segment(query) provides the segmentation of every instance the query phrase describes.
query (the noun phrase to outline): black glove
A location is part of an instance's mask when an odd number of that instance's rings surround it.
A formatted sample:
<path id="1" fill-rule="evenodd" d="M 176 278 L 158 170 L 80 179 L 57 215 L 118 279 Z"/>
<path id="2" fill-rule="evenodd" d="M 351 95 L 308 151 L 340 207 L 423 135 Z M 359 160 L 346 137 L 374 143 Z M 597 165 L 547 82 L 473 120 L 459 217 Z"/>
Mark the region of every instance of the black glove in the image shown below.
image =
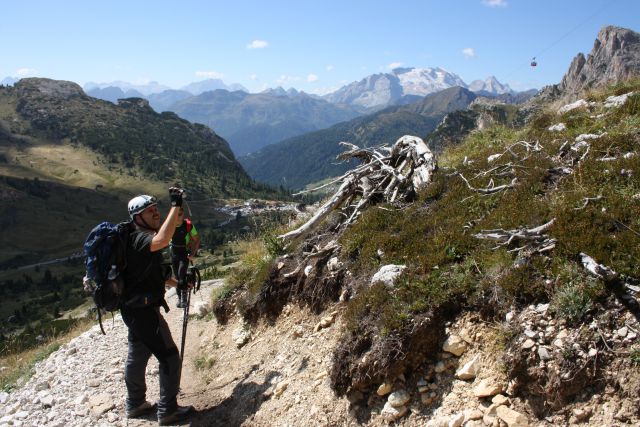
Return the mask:
<path id="1" fill-rule="evenodd" d="M 182 202 L 184 191 L 182 188 L 176 187 L 170 187 L 169 191 L 171 206 L 180 207 L 182 206 Z"/>

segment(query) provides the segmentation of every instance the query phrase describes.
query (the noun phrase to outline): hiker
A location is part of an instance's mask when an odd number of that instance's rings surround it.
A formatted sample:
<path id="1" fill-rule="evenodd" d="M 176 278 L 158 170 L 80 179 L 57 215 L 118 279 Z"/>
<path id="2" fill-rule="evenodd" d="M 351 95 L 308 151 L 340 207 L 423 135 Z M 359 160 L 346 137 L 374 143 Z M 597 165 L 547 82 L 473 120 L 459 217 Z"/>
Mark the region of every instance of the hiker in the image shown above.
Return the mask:
<path id="1" fill-rule="evenodd" d="M 122 317 L 129 330 L 128 337 L 128 355 L 125 367 L 125 379 L 128 395 L 126 401 L 127 417 L 132 418 L 139 417 L 157 408 L 158 421 L 160 425 L 176 424 L 187 419 L 194 409 L 192 406 L 178 406 L 177 401 L 180 379 L 180 359 L 178 350 L 173 340 L 167 323 L 159 311 L 161 306 L 168 310 L 164 295 L 166 285 L 175 287 L 177 283 L 163 267 L 161 250 L 168 246 L 175 230 L 179 210 L 182 204 L 183 189 L 173 187 L 169 190 L 171 205 L 167 218 L 161 224 L 156 198 L 146 195 L 139 195 L 128 202 L 128 210 L 135 228 L 129 236 L 127 252 L 127 268 L 124 273 L 125 291 L 124 305 L 121 309 Z M 159 360 L 160 397 L 156 405 L 146 401 L 146 389 L 145 378 L 146 366 L 152 354 Z"/>
<path id="2" fill-rule="evenodd" d="M 177 225 L 170 244 L 173 272 L 178 284 L 176 291 L 178 299 L 177 308 L 185 308 L 187 303 L 187 296 L 188 294 L 186 282 L 186 278 L 189 261 L 196 255 L 200 245 L 200 238 L 195 227 L 189 218 L 184 218 L 184 210 L 181 206 L 178 210 Z"/>

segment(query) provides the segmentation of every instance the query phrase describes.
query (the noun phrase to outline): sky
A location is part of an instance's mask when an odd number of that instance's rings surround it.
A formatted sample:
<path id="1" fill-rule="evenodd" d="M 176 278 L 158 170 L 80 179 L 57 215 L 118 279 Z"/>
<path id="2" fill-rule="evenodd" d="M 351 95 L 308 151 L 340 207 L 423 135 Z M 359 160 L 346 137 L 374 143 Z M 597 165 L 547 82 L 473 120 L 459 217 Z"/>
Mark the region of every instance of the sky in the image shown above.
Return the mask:
<path id="1" fill-rule="evenodd" d="M 606 25 L 616 25 L 640 32 L 640 0 L 343 0 L 339 1 L 271 0 L 200 1 L 90 0 L 3 1 L 0 7 L 0 38 L 3 42 L 0 57 L 0 78 L 34 76 L 73 81 L 77 83 L 124 81 L 141 84 L 153 81 L 175 88 L 208 78 L 221 78 L 226 84 L 239 83 L 253 92 L 279 86 L 320 94 L 327 93 L 372 74 L 388 72 L 395 67 L 440 67 L 457 74 L 467 83 L 493 75 L 516 90 L 525 90 L 559 82 L 577 52 L 589 53 L 599 30 Z M 529 65 L 535 55 L 538 65 L 534 68 Z"/>

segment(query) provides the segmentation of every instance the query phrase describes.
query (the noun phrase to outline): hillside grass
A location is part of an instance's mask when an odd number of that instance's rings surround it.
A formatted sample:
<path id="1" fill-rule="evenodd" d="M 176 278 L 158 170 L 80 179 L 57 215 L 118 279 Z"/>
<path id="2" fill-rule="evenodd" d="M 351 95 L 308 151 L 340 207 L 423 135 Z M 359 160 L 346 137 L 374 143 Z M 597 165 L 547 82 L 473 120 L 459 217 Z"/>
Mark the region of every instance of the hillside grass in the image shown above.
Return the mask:
<path id="1" fill-rule="evenodd" d="M 589 278 L 578 262 L 578 254 L 583 251 L 624 276 L 640 278 L 640 184 L 639 121 L 640 115 L 640 81 L 636 80 L 588 95 L 601 103 L 607 96 L 635 92 L 623 107 L 606 110 L 601 106 L 588 110 L 575 110 L 559 115 L 551 111 L 543 112 L 524 128 L 514 129 L 498 126 L 471 133 L 461 145 L 446 150 L 439 159 L 440 168 L 431 184 L 413 205 L 402 210 L 372 208 L 365 212 L 355 225 L 346 230 L 341 240 L 351 270 L 362 277 L 367 277 L 384 264 L 403 264 L 409 267 L 392 290 L 379 284 L 360 291 L 347 309 L 348 326 L 357 331 L 366 313 L 381 313 L 376 318 L 379 330 L 386 334 L 399 329 L 413 316 L 448 304 L 480 310 L 491 316 L 505 313 L 510 307 L 549 301 L 558 314 L 570 322 L 578 323 L 597 300 L 607 293 L 602 283 Z M 520 254 L 511 246 L 497 248 L 496 242 L 473 238 L 480 230 L 530 228 L 544 224 L 555 217 L 555 222 L 548 232 L 558 243 L 549 254 Z M 589 154 L 574 167 L 571 174 L 558 179 L 549 171 L 557 165 L 559 149 L 566 143 L 572 144 L 579 134 L 605 133 L 604 137 L 592 139 Z M 482 172 L 508 162 L 514 163 L 513 174 L 518 180 L 516 187 L 495 194 L 483 195 L 469 189 L 457 174 L 461 173 L 477 188 L 510 183 L 512 176 L 494 176 Z M 511 148 L 522 160 L 518 162 L 506 149 L 518 141 L 539 142 L 542 150 L 526 152 L 520 146 Z M 547 127 L 560 122 L 568 124 L 564 132 L 549 132 Z M 504 156 L 490 164 L 487 157 L 503 152 Z M 599 161 L 599 158 L 616 156 L 614 161 Z M 585 198 L 600 197 L 584 206 Z"/>

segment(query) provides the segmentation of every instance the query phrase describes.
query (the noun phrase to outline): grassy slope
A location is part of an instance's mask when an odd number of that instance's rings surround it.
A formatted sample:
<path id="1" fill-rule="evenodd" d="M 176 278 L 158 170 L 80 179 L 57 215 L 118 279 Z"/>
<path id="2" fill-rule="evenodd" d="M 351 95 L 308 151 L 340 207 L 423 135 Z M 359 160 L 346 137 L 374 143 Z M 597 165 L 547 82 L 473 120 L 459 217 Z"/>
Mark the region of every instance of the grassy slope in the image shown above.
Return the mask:
<path id="1" fill-rule="evenodd" d="M 578 252 L 584 252 L 624 275 L 640 278 L 640 266 L 635 262 L 640 256 L 639 234 L 640 230 L 640 177 L 634 172 L 640 170 L 640 155 L 636 152 L 640 138 L 640 82 L 636 81 L 589 95 L 590 99 L 601 102 L 607 95 L 636 92 L 623 107 L 618 109 L 574 110 L 559 116 L 554 112 L 543 113 L 528 126 L 519 130 L 495 127 L 472 133 L 463 144 L 444 152 L 440 159 L 441 168 L 432 185 L 422 194 L 419 202 L 401 211 L 370 209 L 341 239 L 354 270 L 366 277 L 381 265 L 392 263 L 407 264 L 408 272 L 393 291 L 377 285 L 359 294 L 351 305 L 348 316 L 355 331 L 369 313 L 382 313 L 374 318 L 379 329 L 388 333 L 402 327 L 409 318 L 450 303 L 461 307 L 491 309 L 494 315 L 506 312 L 512 304 L 520 305 L 536 301 L 551 301 L 557 311 L 563 312 L 563 304 L 577 302 L 564 297 L 568 294 L 586 296 L 570 312 L 573 321 L 578 321 L 604 291 L 601 284 L 589 280 L 577 260 Z M 558 240 L 557 247 L 548 255 L 517 256 L 513 246 L 494 249 L 497 243 L 474 238 L 473 234 L 485 229 L 535 227 L 553 219 L 557 219 L 548 234 Z M 571 144 L 578 134 L 606 132 L 607 136 L 590 141 L 592 147 L 584 160 L 575 166 L 572 174 L 555 181 L 548 169 L 558 165 L 557 154 L 566 140 Z M 519 182 L 515 188 L 491 195 L 482 195 L 470 190 L 453 171 L 460 171 L 476 187 L 486 187 L 492 178 L 496 186 L 510 182 L 512 176 L 479 175 L 499 164 L 508 162 L 519 163 L 513 170 Z M 509 154 L 489 165 L 487 156 L 505 151 L 506 147 L 520 140 L 541 143 L 542 151 L 528 153 L 517 147 L 513 149 L 523 160 L 519 162 Z M 560 122 L 567 123 L 567 130 L 559 133 L 546 130 L 549 126 Z M 582 209 L 584 197 L 603 197 Z M 606 156 L 616 156 L 617 160 L 606 162 L 596 160 Z M 383 260 L 376 255 L 378 248 L 385 252 Z M 630 151 L 637 154 L 628 158 L 621 157 Z M 463 166 L 465 157 L 473 161 Z"/>

